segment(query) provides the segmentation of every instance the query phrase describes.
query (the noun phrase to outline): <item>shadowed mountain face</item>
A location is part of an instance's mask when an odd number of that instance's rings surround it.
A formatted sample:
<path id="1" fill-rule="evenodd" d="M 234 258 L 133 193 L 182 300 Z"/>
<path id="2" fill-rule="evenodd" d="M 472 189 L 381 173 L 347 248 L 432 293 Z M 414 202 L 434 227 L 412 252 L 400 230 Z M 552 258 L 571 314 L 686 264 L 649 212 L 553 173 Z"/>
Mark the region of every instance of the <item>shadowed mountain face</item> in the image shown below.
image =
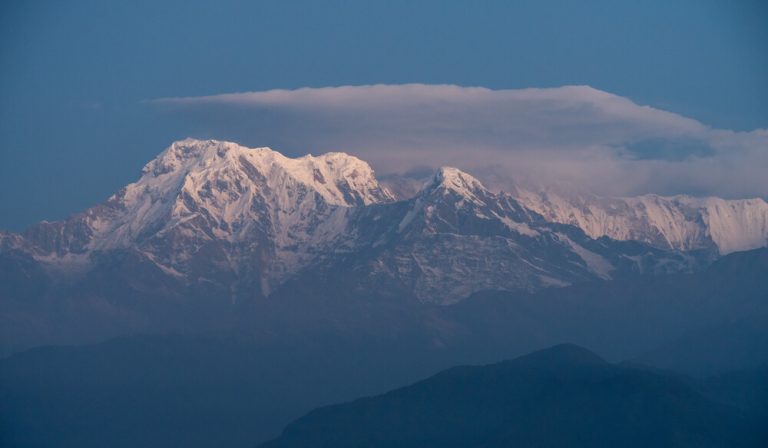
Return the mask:
<path id="1" fill-rule="evenodd" d="M 614 446 L 637 447 L 713 447 L 762 446 L 761 427 L 753 416 L 705 397 L 689 382 L 672 374 L 609 364 L 590 352 L 575 346 L 561 345 L 507 362 L 479 367 L 458 367 L 440 373 L 426 380 L 382 395 L 318 409 L 290 424 L 278 439 L 260 446 L 265 448 L 332 447 L 553 447 L 564 446 L 579 447 Z"/>
<path id="2" fill-rule="evenodd" d="M 0 361 L 0 446 L 17 447 L 201 447 L 252 447 L 258 442 L 275 437 L 290 420 L 319 405 L 376 393 L 411 382 L 447 365 L 443 362 L 421 359 L 416 355 L 425 353 L 422 343 L 415 336 L 409 341 L 419 349 L 363 338 L 312 332 L 303 336 L 282 334 L 277 337 L 262 334 L 206 336 L 142 336 L 117 339 L 93 346 L 75 347 L 52 347 L 31 350 Z"/>
<path id="3" fill-rule="evenodd" d="M 247 446 L 276 437 L 289 422 L 317 407 L 391 390 L 455 365 L 492 363 L 565 341 L 590 347 L 610 360 L 638 360 L 696 375 L 706 375 L 740 369 L 748 373 L 711 381 L 719 392 L 714 398 L 745 409 L 759 409 L 762 402 L 752 387 L 768 375 L 751 374 L 768 365 L 768 296 L 768 249 L 728 255 L 701 273 L 594 283 L 541 291 L 534 294 L 483 293 L 451 306 L 419 304 L 409 300 L 371 300 L 366 296 L 333 296 L 333 291 L 318 291 L 313 295 L 280 296 L 270 307 L 239 308 L 228 329 L 196 335 L 130 336 L 89 346 L 39 348 L 20 353 L 0 361 L 0 421 L 4 422 L 3 436 L 10 446 L 77 446 Z M 580 351 L 540 363 L 555 367 L 558 362 L 594 364 L 594 356 Z M 707 334 L 707 339 L 685 340 L 688 334 Z M 713 331 L 734 326 L 741 331 Z M 575 371 L 571 364 L 563 372 Z"/>

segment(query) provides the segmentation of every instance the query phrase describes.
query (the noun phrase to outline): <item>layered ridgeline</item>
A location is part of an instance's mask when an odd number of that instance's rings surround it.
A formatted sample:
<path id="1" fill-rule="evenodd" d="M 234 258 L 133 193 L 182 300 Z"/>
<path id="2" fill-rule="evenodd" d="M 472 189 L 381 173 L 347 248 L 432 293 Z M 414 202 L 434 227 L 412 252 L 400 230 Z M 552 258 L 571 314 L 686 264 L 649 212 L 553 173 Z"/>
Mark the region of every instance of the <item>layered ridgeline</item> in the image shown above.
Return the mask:
<path id="1" fill-rule="evenodd" d="M 225 295 L 233 301 L 269 296 L 292 279 L 332 281 L 348 290 L 385 291 L 424 302 L 454 303 L 479 290 L 532 290 L 599 279 L 609 279 L 637 273 L 662 273 L 688 271 L 698 266 L 697 258 L 668 247 L 598 238 L 569 223 L 557 223 L 533 202 L 491 192 L 473 177 L 454 168 L 441 168 L 409 200 L 395 201 L 389 190 L 379 184 L 370 165 L 350 155 L 335 153 L 291 159 L 267 148 L 247 148 L 231 142 L 187 140 L 176 142 L 144 167 L 141 178 L 99 205 L 59 223 L 41 222 L 21 234 L 1 234 L 0 251 L 16 285 L 20 278 L 44 278 L 52 284 L 97 278 L 106 285 L 118 274 L 129 285 L 140 283 L 141 290 L 187 288 L 209 295 Z"/>

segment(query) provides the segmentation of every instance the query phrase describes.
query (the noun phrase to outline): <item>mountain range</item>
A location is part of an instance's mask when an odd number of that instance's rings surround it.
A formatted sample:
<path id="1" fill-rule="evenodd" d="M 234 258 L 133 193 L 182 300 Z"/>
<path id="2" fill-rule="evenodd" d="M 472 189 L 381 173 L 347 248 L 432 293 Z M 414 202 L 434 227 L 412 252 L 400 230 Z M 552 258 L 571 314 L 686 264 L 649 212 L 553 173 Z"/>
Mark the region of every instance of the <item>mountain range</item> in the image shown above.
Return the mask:
<path id="1" fill-rule="evenodd" d="M 537 213 L 548 221 L 577 226 L 592 238 L 609 237 L 613 239 L 642 241 L 658 248 L 687 251 L 705 250 L 720 255 L 767 246 L 768 204 L 763 198 L 741 199 L 726 199 L 715 197 L 697 197 L 685 195 L 665 196 L 650 194 L 632 197 L 600 196 L 568 183 L 543 183 L 529 179 L 521 180 L 505 179 L 503 183 L 509 195 L 525 207 Z M 413 197 L 431 176 L 427 169 L 416 169 L 402 174 L 389 174 L 382 177 L 382 183 L 393 192 L 398 200 Z"/>
<path id="2" fill-rule="evenodd" d="M 51 342 L 89 342 L 130 332 L 209 327 L 213 323 L 204 316 L 211 311 L 308 295 L 353 296 L 447 306 L 488 290 L 530 293 L 549 288 L 634 277 L 699 271 L 724 254 L 765 246 L 768 235 L 768 204 L 761 199 L 743 200 L 679 197 L 605 198 L 563 190 L 519 187 L 508 193 L 492 191 L 470 175 L 450 166 L 438 169 L 408 198 L 393 193 L 408 190 L 380 184 L 369 164 L 343 152 L 290 159 L 268 148 L 248 148 L 229 142 L 188 139 L 174 143 L 143 168 L 140 178 L 98 205 L 62 221 L 37 223 L 20 234 L 0 232 L 0 304 L 2 308 L 4 352 Z"/>

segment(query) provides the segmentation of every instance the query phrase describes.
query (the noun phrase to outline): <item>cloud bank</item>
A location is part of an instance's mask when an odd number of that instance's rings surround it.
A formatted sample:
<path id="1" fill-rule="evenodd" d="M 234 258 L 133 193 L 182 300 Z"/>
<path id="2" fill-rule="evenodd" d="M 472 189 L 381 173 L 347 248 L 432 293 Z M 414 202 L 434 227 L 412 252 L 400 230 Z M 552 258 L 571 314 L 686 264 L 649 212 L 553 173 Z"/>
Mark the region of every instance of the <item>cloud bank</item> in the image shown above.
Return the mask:
<path id="1" fill-rule="evenodd" d="M 149 101 L 163 113 L 176 115 L 195 136 L 233 140 L 253 146 L 268 146 L 290 153 L 341 151 L 352 153 L 370 162 L 380 174 L 401 173 L 421 167 L 455 166 L 474 174 L 496 188 L 504 188 L 514 181 L 527 180 L 576 184 L 605 195 L 672 194 L 716 195 L 726 197 L 768 197 L 768 129 L 742 132 L 711 128 L 695 120 L 663 110 L 637 104 L 628 99 L 585 86 L 538 89 L 500 90 L 450 85 L 407 84 L 333 87 L 239 93 L 187 98 L 165 98 Z"/>

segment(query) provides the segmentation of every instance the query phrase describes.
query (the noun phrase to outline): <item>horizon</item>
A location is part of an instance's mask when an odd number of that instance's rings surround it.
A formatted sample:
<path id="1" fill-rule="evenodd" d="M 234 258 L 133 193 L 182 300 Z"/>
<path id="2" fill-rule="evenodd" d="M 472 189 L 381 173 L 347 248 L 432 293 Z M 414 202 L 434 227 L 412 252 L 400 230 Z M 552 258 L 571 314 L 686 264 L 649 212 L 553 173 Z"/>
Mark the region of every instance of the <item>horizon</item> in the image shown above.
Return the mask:
<path id="1" fill-rule="evenodd" d="M 477 159 L 488 158 L 487 165 L 526 165 L 533 178 L 542 176 L 541 160 L 560 160 L 559 173 L 602 194 L 616 190 L 617 181 L 628 180 L 618 195 L 653 193 L 766 198 L 768 188 L 755 170 L 765 164 L 765 138 L 757 130 L 768 128 L 768 31 L 761 20 L 768 16 L 768 6 L 756 0 L 727 6 L 714 1 L 649 2 L 633 5 L 596 0 L 576 6 L 567 2 L 490 2 L 471 9 L 458 2 L 370 3 L 365 6 L 341 2 L 322 5 L 299 1 L 280 4 L 227 2 L 135 2 L 130 5 L 104 5 L 88 0 L 31 3 L 11 0 L 0 6 L 0 58 L 6 62 L 0 81 L 0 229 L 19 230 L 41 220 L 57 220 L 96 204 L 134 179 L 142 166 L 171 142 L 187 136 L 232 140 L 245 145 L 273 146 L 289 156 L 334 149 L 359 154 L 383 174 L 421 168 L 429 163 L 402 155 L 446 143 L 440 134 L 456 136 L 463 144 L 434 152 L 432 164 L 450 164 L 484 177 Z M 514 129 L 503 129 L 494 114 L 519 112 L 509 103 L 484 116 L 476 108 L 463 117 L 455 114 L 476 102 L 474 86 L 486 93 L 485 108 L 497 103 L 491 96 L 510 91 L 586 86 L 723 131 L 710 137 L 694 133 L 677 140 L 655 128 L 644 140 L 638 128 L 616 141 L 587 141 L 577 127 L 579 114 L 558 125 L 569 126 L 569 137 L 602 148 L 571 156 L 544 151 L 514 160 L 498 152 L 500 147 L 518 140 Z M 296 95 L 349 86 L 364 97 L 363 86 L 456 86 L 461 92 L 451 115 L 402 115 L 413 108 L 404 97 L 388 116 L 380 97 L 351 115 L 367 132 L 344 127 L 345 114 L 336 122 L 301 105 Z M 263 106 L 201 105 L 200 98 L 219 98 L 232 92 L 293 93 L 293 103 Z M 385 136 L 362 119 L 367 115 L 380 117 L 393 129 Z M 735 146 L 745 155 L 742 160 L 706 158 L 719 150 L 727 154 Z M 433 132 L 409 128 L 409 123 L 444 120 Z M 196 105 L 160 105 L 161 98 L 197 98 Z M 592 132 L 619 132 L 605 123 L 591 123 Z M 685 178 L 697 170 L 711 170 L 710 180 Z M 678 169 L 688 158 L 699 158 L 697 169 Z M 557 112 L 545 106 L 530 125 Z M 621 157 L 605 152 L 605 145 L 623 146 Z M 487 177 L 520 175 L 508 167 Z M 528 142 L 551 150 L 553 140 Z M 600 182 L 589 168 L 603 164 Z M 666 159 L 655 178 L 653 160 Z M 433 93 L 423 92 L 430 105 L 437 107 Z M 385 143 L 399 138 L 394 155 Z M 475 120 L 470 129 L 459 124 L 469 119 Z M 627 163 L 629 158 L 644 158 L 635 165 Z"/>

